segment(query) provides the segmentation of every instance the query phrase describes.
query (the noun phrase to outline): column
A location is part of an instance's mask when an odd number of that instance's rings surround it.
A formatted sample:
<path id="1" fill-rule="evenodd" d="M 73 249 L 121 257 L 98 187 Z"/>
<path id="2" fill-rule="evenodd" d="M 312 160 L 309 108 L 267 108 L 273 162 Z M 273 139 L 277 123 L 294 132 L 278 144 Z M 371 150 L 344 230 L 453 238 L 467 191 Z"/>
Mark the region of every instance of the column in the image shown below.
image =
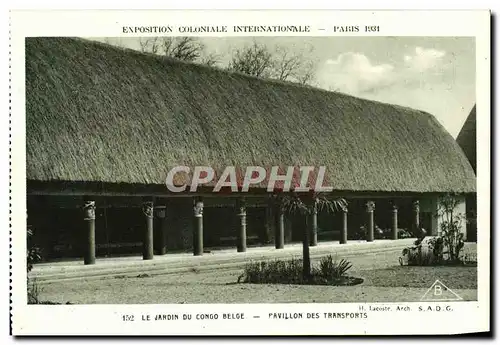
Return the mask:
<path id="1" fill-rule="evenodd" d="M 246 240 L 246 207 L 244 198 L 237 201 L 237 215 L 239 220 L 238 224 L 237 239 L 237 252 L 245 252 L 247 247 Z"/>
<path id="2" fill-rule="evenodd" d="M 283 249 L 284 247 L 284 213 L 282 208 L 280 204 L 279 206 L 276 206 L 275 211 L 275 218 L 276 222 L 275 231 L 276 231 L 275 236 L 275 248 L 278 249 Z"/>
<path id="3" fill-rule="evenodd" d="M 276 234 L 275 227 L 276 223 L 274 219 L 274 204 L 272 198 L 268 196 L 266 201 L 265 216 L 265 225 L 263 237 L 263 243 L 267 244 L 273 242 L 274 240 L 275 232 Z"/>
<path id="4" fill-rule="evenodd" d="M 267 244 L 272 242 L 274 238 L 274 235 L 275 231 L 273 230 L 275 225 L 273 219 L 272 207 L 268 205 L 266 205 L 265 214 L 265 225 L 264 232 L 262 242 Z"/>
<path id="5" fill-rule="evenodd" d="M 310 246 L 317 246 L 318 242 L 317 235 L 318 228 L 317 223 L 317 209 L 316 200 L 314 200 L 312 206 L 310 217 L 310 229 L 311 233 L 310 242 Z"/>
<path id="6" fill-rule="evenodd" d="M 375 203 L 372 201 L 368 201 L 366 205 L 367 217 L 367 239 L 366 237 L 367 242 L 373 242 L 374 240 L 374 217 Z"/>
<path id="7" fill-rule="evenodd" d="M 86 200 L 84 203 L 84 219 L 86 224 L 85 228 L 86 236 L 86 241 L 84 255 L 84 265 L 90 265 L 95 264 L 96 258 L 95 230 L 95 201 Z"/>
<path id="8" fill-rule="evenodd" d="M 391 237 L 393 240 L 397 240 L 398 238 L 398 207 L 396 203 L 394 202 L 393 201 L 392 208 L 392 223 L 391 221 L 392 229 L 392 237 Z"/>
<path id="9" fill-rule="evenodd" d="M 144 229 L 143 240 L 143 260 L 149 260 L 153 259 L 153 226 L 154 206 L 152 201 L 147 201 L 143 203 L 143 212 L 145 216 L 146 220 L 146 225 Z"/>
<path id="10" fill-rule="evenodd" d="M 420 232 L 420 205 L 418 200 L 414 200 L 412 204 L 413 212 L 413 222 L 414 234 L 416 237 L 420 237 L 421 233 Z"/>
<path id="11" fill-rule="evenodd" d="M 193 246 L 193 255 L 198 256 L 204 255 L 203 254 L 203 201 L 201 197 L 199 197 L 194 199 L 194 223 Z"/>
<path id="12" fill-rule="evenodd" d="M 348 227 L 348 211 L 347 206 L 346 208 L 342 210 L 343 221 L 342 226 L 340 240 L 340 244 L 345 244 L 347 243 Z"/>
<path id="13" fill-rule="evenodd" d="M 309 237 L 310 231 L 309 226 L 305 226 L 303 232 L 302 244 L 303 246 L 303 278 L 307 280 L 308 279 L 310 279 L 311 273 L 311 268 L 310 251 L 309 244 L 310 240 Z"/>
<path id="14" fill-rule="evenodd" d="M 155 247 L 154 254 L 157 255 L 165 255 L 167 252 L 166 234 L 165 230 L 166 216 L 166 206 L 158 206 L 154 207 L 156 224 L 154 226 L 154 231 L 156 235 L 154 239 L 154 249 Z"/>

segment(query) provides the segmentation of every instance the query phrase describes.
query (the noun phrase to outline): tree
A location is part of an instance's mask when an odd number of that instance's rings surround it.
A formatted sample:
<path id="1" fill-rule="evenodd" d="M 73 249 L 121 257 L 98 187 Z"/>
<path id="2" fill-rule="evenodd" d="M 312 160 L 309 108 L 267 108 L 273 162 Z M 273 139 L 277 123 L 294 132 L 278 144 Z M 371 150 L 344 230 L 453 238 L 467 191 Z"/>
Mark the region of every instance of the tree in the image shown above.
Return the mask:
<path id="1" fill-rule="evenodd" d="M 140 43 L 141 51 L 165 56 L 189 62 L 195 62 L 206 65 L 214 66 L 218 63 L 219 57 L 214 54 L 207 54 L 205 45 L 197 38 L 193 37 L 151 37 L 153 38 L 140 39 Z"/>
<path id="2" fill-rule="evenodd" d="M 267 78 L 271 76 L 274 65 L 273 57 L 270 51 L 263 45 L 258 45 L 255 41 L 252 46 L 236 51 L 230 62 L 228 67 L 230 70 L 240 72 L 249 75 L 262 78 Z"/>
<path id="3" fill-rule="evenodd" d="M 200 59 L 204 49 L 204 45 L 195 38 L 191 37 L 180 37 L 178 38 L 164 38 L 161 42 L 162 54 L 168 56 L 181 60 L 192 62 L 196 61 Z"/>
<path id="4" fill-rule="evenodd" d="M 154 54 L 158 54 L 159 48 L 160 48 L 160 44 L 159 42 L 160 38 L 156 37 L 152 37 L 152 38 L 143 39 L 142 37 L 139 41 L 139 42 L 141 49 L 142 52 L 146 52 Z"/>
<path id="5" fill-rule="evenodd" d="M 312 61 L 306 61 L 302 55 L 294 54 L 282 47 L 278 46 L 276 49 L 276 56 L 274 60 L 274 78 L 280 80 L 285 81 L 287 80 L 296 82 L 303 85 L 311 83 L 314 79 L 315 67 L 315 63 Z"/>
<path id="6" fill-rule="evenodd" d="M 219 62 L 220 57 L 216 54 L 212 53 L 210 53 L 201 57 L 199 62 L 200 64 L 212 67 L 216 67 Z"/>
<path id="7" fill-rule="evenodd" d="M 310 227 L 313 223 L 309 221 L 310 217 L 317 212 L 324 211 L 330 213 L 346 210 L 347 206 L 347 201 L 342 198 L 330 198 L 325 195 L 320 193 L 313 192 L 303 194 L 295 193 L 278 197 L 277 201 L 285 212 L 291 214 L 300 214 L 306 217 L 308 226 L 305 228 L 302 241 L 303 245 L 303 279 L 306 281 L 311 278 L 311 267 L 309 235 L 311 231 Z"/>
<path id="8" fill-rule="evenodd" d="M 314 61 L 307 61 L 302 54 L 291 52 L 283 47 L 277 46 L 274 52 L 265 46 L 254 41 L 252 45 L 243 48 L 235 52 L 228 66 L 228 69 L 234 71 L 261 78 L 268 78 L 286 81 L 290 81 L 302 84 L 309 84 L 314 80 L 315 65 Z"/>

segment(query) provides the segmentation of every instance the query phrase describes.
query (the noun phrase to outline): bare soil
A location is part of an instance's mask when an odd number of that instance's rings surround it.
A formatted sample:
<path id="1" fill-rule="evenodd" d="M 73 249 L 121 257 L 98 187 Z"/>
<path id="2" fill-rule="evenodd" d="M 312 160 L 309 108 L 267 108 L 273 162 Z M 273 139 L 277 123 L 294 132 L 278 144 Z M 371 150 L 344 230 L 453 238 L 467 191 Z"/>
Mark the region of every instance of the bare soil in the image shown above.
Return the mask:
<path id="1" fill-rule="evenodd" d="M 242 269 L 232 269 L 160 275 L 145 274 L 132 276 L 121 275 L 100 279 L 81 279 L 40 284 L 40 300 L 45 301 L 79 304 L 147 304 L 196 303 L 321 303 L 344 302 L 415 302 L 420 300 L 430 286 L 438 279 L 465 300 L 477 300 L 477 267 L 401 267 L 398 262 L 399 252 L 390 252 L 349 258 L 354 267 L 347 273 L 351 276 L 364 278 L 364 283 L 354 286 L 280 285 L 236 283 Z"/>
<path id="2" fill-rule="evenodd" d="M 363 272 L 364 284 L 369 286 L 392 287 L 410 287 L 423 288 L 428 287 L 438 280 L 451 289 L 477 289 L 477 267 L 463 266 L 397 266 L 393 267 L 368 271 Z"/>

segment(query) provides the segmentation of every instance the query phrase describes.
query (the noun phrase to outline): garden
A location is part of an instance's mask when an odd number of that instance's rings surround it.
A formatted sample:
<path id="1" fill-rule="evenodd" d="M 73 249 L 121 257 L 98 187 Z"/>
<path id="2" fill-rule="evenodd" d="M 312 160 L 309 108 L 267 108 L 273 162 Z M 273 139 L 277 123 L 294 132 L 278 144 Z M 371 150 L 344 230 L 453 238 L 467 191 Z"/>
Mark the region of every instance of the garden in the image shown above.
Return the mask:
<path id="1" fill-rule="evenodd" d="M 365 302 L 391 302 L 418 301 L 428 288 L 438 279 L 456 292 L 465 300 L 477 300 L 477 259 L 475 243 L 464 243 L 464 235 L 459 231 L 466 218 L 455 211 L 457 202 L 451 195 L 440 199 L 440 235 L 431 237 L 422 229 L 411 235 L 416 238 L 414 244 L 402 250 L 374 253 L 367 252 L 363 254 L 340 258 L 333 253 L 311 259 L 309 252 L 309 242 L 306 234 L 304 239 L 301 256 L 299 251 L 293 253 L 289 259 L 262 260 L 244 263 L 238 268 L 203 271 L 194 270 L 177 274 L 156 275 L 146 274 L 130 276 L 108 277 L 97 280 L 87 279 L 47 283 L 40 286 L 34 281 L 28 281 L 28 302 L 34 304 L 103 303 L 296 303 Z M 30 243 L 31 231 L 28 229 L 28 273 L 39 258 L 38 249 Z M 308 216 L 312 204 L 290 199 L 288 203 Z M 343 207 L 341 202 L 337 205 L 326 205 L 330 207 Z"/>
<path id="2" fill-rule="evenodd" d="M 400 230 L 403 237 L 417 237 L 412 247 L 404 248 L 398 260 L 400 267 L 397 266 L 363 272 L 363 277 L 356 277 L 348 274 L 353 265 L 348 260 L 335 258 L 331 255 L 320 258 L 318 265 L 312 265 L 309 255 L 307 236 L 304 241 L 303 259 L 297 259 L 253 262 L 247 264 L 243 272 L 238 278 L 238 282 L 256 284 L 297 284 L 347 286 L 361 284 L 366 279 L 377 286 L 428 287 L 434 282 L 432 277 L 438 275 L 442 280 L 457 281 L 452 284 L 458 288 L 477 289 L 477 254 L 473 252 L 464 252 L 465 241 L 464 235 L 460 230 L 466 219 L 464 214 L 456 212 L 460 200 L 451 194 L 440 197 L 437 217 L 440 219 L 440 236 L 427 237 L 426 229 L 420 228 L 409 234 L 407 230 Z M 312 209 L 299 199 L 289 201 L 290 209 L 308 214 Z M 337 204 L 331 205 L 332 201 L 322 201 L 332 209 L 343 207 L 343 201 L 333 201 Z M 383 230 L 378 229 L 381 238 L 385 238 Z"/>

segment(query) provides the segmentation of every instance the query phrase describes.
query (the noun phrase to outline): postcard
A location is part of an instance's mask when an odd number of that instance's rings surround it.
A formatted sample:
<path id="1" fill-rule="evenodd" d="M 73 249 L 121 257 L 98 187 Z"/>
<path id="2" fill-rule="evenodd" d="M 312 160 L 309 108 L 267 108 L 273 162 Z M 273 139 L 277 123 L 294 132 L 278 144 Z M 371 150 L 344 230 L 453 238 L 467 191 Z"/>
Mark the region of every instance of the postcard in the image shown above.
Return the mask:
<path id="1" fill-rule="evenodd" d="M 202 10 L 19 10 L 11 12 L 11 147 L 11 325 L 13 335 L 367 335 L 458 334 L 490 331 L 490 16 L 489 10 L 459 11 Z"/>

